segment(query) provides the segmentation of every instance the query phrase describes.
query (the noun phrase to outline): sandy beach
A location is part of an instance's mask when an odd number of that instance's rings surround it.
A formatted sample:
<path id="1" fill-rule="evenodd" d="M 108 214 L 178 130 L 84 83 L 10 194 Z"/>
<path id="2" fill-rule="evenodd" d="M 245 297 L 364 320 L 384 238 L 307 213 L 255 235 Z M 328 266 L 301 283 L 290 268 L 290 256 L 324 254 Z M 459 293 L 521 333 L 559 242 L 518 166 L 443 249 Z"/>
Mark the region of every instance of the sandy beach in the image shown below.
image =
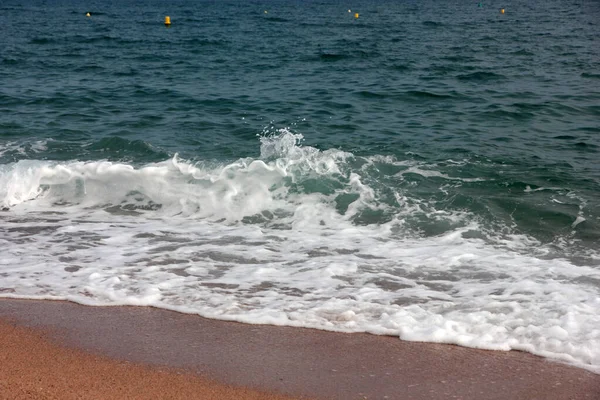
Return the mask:
<path id="1" fill-rule="evenodd" d="M 15 300 L 1 299 L 0 304 L 0 330 L 2 338 L 0 380 L 0 398 L 15 399 L 127 398 L 270 399 L 299 398 L 333 399 L 600 399 L 600 375 L 521 352 L 494 352 L 436 344 L 404 342 L 396 338 L 362 334 L 343 334 L 296 328 L 254 325 L 212 320 L 151 308 L 121 307 L 87 307 L 67 302 Z"/>
<path id="2" fill-rule="evenodd" d="M 159 399 L 231 399 L 258 400 L 262 399 L 283 400 L 291 398 L 249 389 L 229 386 L 205 379 L 191 373 L 163 370 L 92 355 L 76 349 L 70 349 L 53 344 L 39 331 L 33 331 L 4 322 L 0 322 L 0 336 L 3 344 L 0 353 L 0 398 L 7 399 Z"/>

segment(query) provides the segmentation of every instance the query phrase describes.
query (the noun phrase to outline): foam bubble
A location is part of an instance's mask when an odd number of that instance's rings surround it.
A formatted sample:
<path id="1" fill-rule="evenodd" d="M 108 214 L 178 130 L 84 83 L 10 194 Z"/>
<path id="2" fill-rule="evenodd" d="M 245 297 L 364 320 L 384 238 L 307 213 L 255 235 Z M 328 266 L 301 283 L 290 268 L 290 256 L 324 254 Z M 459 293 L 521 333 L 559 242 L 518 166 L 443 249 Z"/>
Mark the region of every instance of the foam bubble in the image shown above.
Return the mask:
<path id="1" fill-rule="evenodd" d="M 397 176 L 401 177 L 409 173 L 416 174 L 420 175 L 424 177 L 436 177 L 445 179 L 449 180 L 453 180 L 467 182 L 481 182 L 486 180 L 483 178 L 470 178 L 452 177 L 446 174 L 439 172 L 440 171 L 422 169 L 416 166 L 412 166 L 407 169 L 398 173 Z"/>

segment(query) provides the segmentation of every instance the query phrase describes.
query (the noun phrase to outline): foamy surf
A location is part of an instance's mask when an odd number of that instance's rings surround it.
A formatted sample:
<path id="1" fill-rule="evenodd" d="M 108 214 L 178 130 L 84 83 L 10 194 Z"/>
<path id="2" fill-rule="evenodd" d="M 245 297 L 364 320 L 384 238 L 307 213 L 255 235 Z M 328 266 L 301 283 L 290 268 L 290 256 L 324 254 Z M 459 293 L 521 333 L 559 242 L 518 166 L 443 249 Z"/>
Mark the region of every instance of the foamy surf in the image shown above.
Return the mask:
<path id="1" fill-rule="evenodd" d="M 415 194 L 420 185 L 438 185 L 441 197 L 456 185 L 481 183 L 480 178 L 455 176 L 424 162 L 381 156 L 361 157 L 335 149 L 323 151 L 301 144 L 302 136 L 283 129 L 279 134 L 261 138 L 261 156 L 222 163 L 208 160 L 194 163 L 178 158 L 141 166 L 105 161 L 54 162 L 31 160 L 2 165 L 0 172 L 0 198 L 6 211 L 1 213 L 0 295 L 4 297 L 62 299 L 90 305 L 125 305 L 152 306 L 221 319 L 342 331 L 394 335 L 406 340 L 447 343 L 494 350 L 523 350 L 600 372 L 600 272 L 593 262 L 598 254 L 591 250 L 582 255 L 569 252 L 569 238 L 547 244 L 500 221 L 492 223 L 471 210 L 440 206 L 444 201 Z M 584 223 L 580 214 L 572 230 Z"/>

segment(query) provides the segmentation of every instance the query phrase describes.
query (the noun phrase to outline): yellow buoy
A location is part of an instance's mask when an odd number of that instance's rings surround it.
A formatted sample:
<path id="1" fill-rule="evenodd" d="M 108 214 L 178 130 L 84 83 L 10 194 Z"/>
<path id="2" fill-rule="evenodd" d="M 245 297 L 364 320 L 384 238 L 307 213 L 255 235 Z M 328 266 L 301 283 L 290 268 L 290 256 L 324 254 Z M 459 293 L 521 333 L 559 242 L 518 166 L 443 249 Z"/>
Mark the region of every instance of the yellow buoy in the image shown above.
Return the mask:
<path id="1" fill-rule="evenodd" d="M 505 9 L 501 9 L 500 11 L 502 15 L 503 14 L 505 13 Z"/>
<path id="2" fill-rule="evenodd" d="M 354 16 L 357 20 L 359 17 L 359 13 L 355 13 Z"/>
<path id="3" fill-rule="evenodd" d="M 86 17 L 91 17 L 91 16 L 90 12 L 87 12 L 86 15 Z"/>
<path id="4" fill-rule="evenodd" d="M 164 23 L 166 26 L 170 26 L 171 24 L 170 16 L 165 16 L 165 20 Z"/>

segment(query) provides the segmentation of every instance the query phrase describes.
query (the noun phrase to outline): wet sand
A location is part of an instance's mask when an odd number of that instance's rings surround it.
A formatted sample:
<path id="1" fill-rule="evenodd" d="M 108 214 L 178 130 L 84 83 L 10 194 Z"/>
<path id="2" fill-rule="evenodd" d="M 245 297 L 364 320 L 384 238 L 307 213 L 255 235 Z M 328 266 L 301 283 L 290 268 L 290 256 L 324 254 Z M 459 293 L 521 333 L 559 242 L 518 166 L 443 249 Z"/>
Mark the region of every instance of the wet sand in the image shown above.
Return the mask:
<path id="1" fill-rule="evenodd" d="M 299 398 L 332 399 L 524 399 L 531 400 L 600 399 L 600 375 L 521 352 L 495 352 L 437 344 L 404 342 L 396 338 L 363 334 L 345 334 L 295 328 L 243 324 L 205 319 L 200 317 L 145 307 L 87 307 L 67 302 L 0 299 L 0 398 L 30 399 L 115 398 L 279 399 L 277 393 Z"/>
<path id="2" fill-rule="evenodd" d="M 40 332 L 0 322 L 0 337 L 2 341 L 0 348 L 0 399 L 55 399 L 59 400 L 78 399 L 197 399 L 287 400 L 293 399 L 245 388 L 236 388 L 205 379 L 190 373 L 169 371 L 112 360 L 104 357 L 91 355 L 80 350 L 65 348 L 52 343 Z"/>

